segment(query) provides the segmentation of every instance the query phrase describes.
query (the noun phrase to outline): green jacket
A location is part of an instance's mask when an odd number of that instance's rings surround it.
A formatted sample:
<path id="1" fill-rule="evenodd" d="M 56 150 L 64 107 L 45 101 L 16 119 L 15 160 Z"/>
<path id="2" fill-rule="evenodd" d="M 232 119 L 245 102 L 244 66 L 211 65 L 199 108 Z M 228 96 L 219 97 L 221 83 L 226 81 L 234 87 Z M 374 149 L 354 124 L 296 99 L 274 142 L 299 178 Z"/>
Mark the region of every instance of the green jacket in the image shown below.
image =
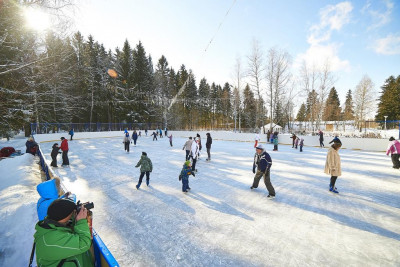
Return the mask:
<path id="1" fill-rule="evenodd" d="M 151 160 L 145 155 L 142 155 L 140 160 L 135 167 L 137 167 L 141 166 L 140 171 L 143 172 L 148 172 L 146 171 L 152 172 L 152 168 L 153 168 Z"/>
<path id="2" fill-rule="evenodd" d="M 73 229 L 59 225 L 56 222 L 50 221 L 46 224 L 46 220 L 38 222 L 35 227 L 36 231 L 34 235 L 36 246 L 36 259 L 38 267 L 46 266 L 50 267 L 54 266 L 55 267 L 59 264 L 61 260 L 66 259 L 65 263 L 62 265 L 63 267 L 76 266 L 74 262 L 69 260 L 76 260 L 79 267 L 94 266 L 91 255 L 89 250 L 92 242 L 88 223 L 86 219 L 77 221 Z"/>

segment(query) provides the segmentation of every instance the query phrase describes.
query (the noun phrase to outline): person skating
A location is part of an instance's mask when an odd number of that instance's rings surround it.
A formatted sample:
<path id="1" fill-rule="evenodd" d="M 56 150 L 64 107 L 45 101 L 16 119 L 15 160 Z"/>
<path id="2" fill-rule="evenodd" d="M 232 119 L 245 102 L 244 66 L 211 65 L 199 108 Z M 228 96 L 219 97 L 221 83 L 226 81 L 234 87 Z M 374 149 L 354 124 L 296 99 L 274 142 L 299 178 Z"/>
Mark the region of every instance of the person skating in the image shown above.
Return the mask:
<path id="1" fill-rule="evenodd" d="M 161 127 L 159 130 L 160 138 L 163 138 L 163 135 Z"/>
<path id="2" fill-rule="evenodd" d="M 305 139 L 301 138 L 300 143 L 300 152 L 303 152 L 304 140 Z"/>
<path id="3" fill-rule="evenodd" d="M 320 129 L 319 132 L 319 137 L 320 147 L 324 147 L 324 145 L 323 141 L 324 141 L 323 133 Z"/>
<path id="4" fill-rule="evenodd" d="M 51 155 L 52 160 L 51 165 L 53 167 L 58 167 L 57 164 L 57 155 L 62 153 L 58 151 L 61 149 L 58 145 L 58 143 L 55 143 L 54 145 L 53 143 Z"/>
<path id="5" fill-rule="evenodd" d="M 393 168 L 398 169 L 400 168 L 400 142 L 393 137 L 390 137 L 389 142 L 390 140 L 390 142 L 387 149 L 386 154 L 387 155 L 391 154 L 392 164 L 393 162 Z"/>
<path id="6" fill-rule="evenodd" d="M 274 147 L 273 151 L 278 151 L 278 132 L 275 132 L 273 137 L 273 141 Z"/>
<path id="7" fill-rule="evenodd" d="M 292 140 L 292 148 L 294 148 L 295 144 L 296 139 L 297 141 L 297 137 L 293 132 L 291 137 L 290 137 Z"/>
<path id="8" fill-rule="evenodd" d="M 153 136 L 153 141 L 156 140 L 157 142 L 157 133 L 155 132 L 153 132 L 151 136 Z"/>
<path id="9" fill-rule="evenodd" d="M 131 139 L 128 132 L 126 132 L 123 140 L 125 152 L 126 150 L 129 154 L 130 148 Z"/>
<path id="10" fill-rule="evenodd" d="M 165 135 L 169 138 L 170 145 L 172 148 L 173 144 L 172 142 L 173 138 L 172 133 L 170 136 Z"/>
<path id="11" fill-rule="evenodd" d="M 69 165 L 68 150 L 69 152 L 68 141 L 63 137 L 61 137 L 62 142 L 60 147 L 62 151 L 62 160 L 63 158 L 62 166 L 67 166 Z"/>
<path id="12" fill-rule="evenodd" d="M 73 140 L 74 130 L 72 127 L 69 132 L 70 137 L 71 135 L 70 141 L 72 141 Z"/>
<path id="13" fill-rule="evenodd" d="M 198 133 L 197 132 L 196 138 L 199 148 L 198 158 L 200 158 L 202 146 L 200 134 Z"/>
<path id="14" fill-rule="evenodd" d="M 193 175 L 195 178 L 195 174 L 192 170 L 191 162 L 188 159 L 184 164 L 179 176 L 179 180 L 183 181 L 182 182 L 182 191 L 186 193 L 187 192 L 191 189 L 189 186 L 189 175 Z"/>
<path id="15" fill-rule="evenodd" d="M 192 141 L 193 143 L 192 137 L 189 137 L 189 138 L 185 143 L 182 150 L 185 150 L 186 152 L 185 160 L 188 160 L 190 156 L 191 146 L 192 148 Z"/>
<path id="16" fill-rule="evenodd" d="M 337 135 L 329 142 L 329 144 L 334 143 L 340 143 L 338 144 L 342 145 L 342 143 L 340 139 L 339 139 Z"/>
<path id="17" fill-rule="evenodd" d="M 211 156 L 210 152 L 212 143 L 212 139 L 210 135 L 210 133 L 206 133 L 207 138 L 206 145 L 207 152 L 208 158 L 205 160 L 209 161 L 211 160 Z"/>
<path id="18" fill-rule="evenodd" d="M 36 246 L 36 258 L 37 266 L 78 266 L 85 267 L 94 266 L 90 252 L 90 248 L 92 244 L 92 240 L 87 218 L 89 211 L 82 205 L 78 214 L 76 211 L 76 205 L 73 201 L 66 199 L 57 199 L 52 202 L 48 208 L 46 218 L 36 224 L 34 238 Z"/>
<path id="19" fill-rule="evenodd" d="M 300 140 L 297 136 L 296 138 L 295 142 L 294 146 L 295 144 L 295 149 L 299 148 L 298 147 L 298 145 Z"/>
<path id="20" fill-rule="evenodd" d="M 256 152 L 254 157 L 253 168 L 253 173 L 255 174 L 253 184 L 250 189 L 254 189 L 258 187 L 261 177 L 265 178 L 264 179 L 264 182 L 269 193 L 268 197 L 270 198 L 274 198 L 275 196 L 275 191 L 270 180 L 270 169 L 272 165 L 272 160 L 269 154 L 266 152 L 261 144 L 259 144 L 256 148 Z M 256 170 L 257 167 L 257 172 Z"/>
<path id="21" fill-rule="evenodd" d="M 135 167 L 137 167 L 136 168 L 140 166 L 140 172 L 141 172 L 138 183 L 136 186 L 137 189 L 139 189 L 143 179 L 143 178 L 146 173 L 146 185 L 149 186 L 150 176 L 150 172 L 152 172 L 153 164 L 152 166 L 152 161 L 147 157 L 147 153 L 146 152 L 142 152 L 142 154 L 141 158 Z"/>
<path id="22" fill-rule="evenodd" d="M 329 187 L 329 191 L 333 192 L 334 193 L 339 193 L 336 188 L 335 185 L 338 176 L 341 176 L 341 162 L 340 157 L 338 151 L 341 147 L 341 143 L 334 143 L 328 151 L 326 161 L 324 172 L 329 175 L 331 176 Z"/>
<path id="23" fill-rule="evenodd" d="M 135 129 L 132 134 L 132 139 L 134 143 L 134 146 L 136 146 L 137 138 L 138 140 L 138 135 Z"/>
<path id="24" fill-rule="evenodd" d="M 193 172 L 197 172 L 196 165 L 197 160 L 199 155 L 199 147 L 197 138 L 194 138 L 193 142 L 192 143 L 190 154 L 190 156 L 192 159 L 192 170 Z"/>

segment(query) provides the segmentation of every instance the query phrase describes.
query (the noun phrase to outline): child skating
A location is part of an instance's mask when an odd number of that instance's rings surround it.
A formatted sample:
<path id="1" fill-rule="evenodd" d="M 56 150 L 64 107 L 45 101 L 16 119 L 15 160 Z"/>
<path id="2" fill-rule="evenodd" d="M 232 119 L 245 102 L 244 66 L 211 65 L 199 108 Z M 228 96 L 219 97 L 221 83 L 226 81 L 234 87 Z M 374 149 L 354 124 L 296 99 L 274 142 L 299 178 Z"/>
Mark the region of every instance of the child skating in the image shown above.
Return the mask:
<path id="1" fill-rule="evenodd" d="M 146 173 L 146 182 L 147 186 L 149 186 L 150 174 L 152 171 L 153 166 L 152 165 L 152 161 L 147 157 L 147 153 L 146 152 L 142 152 L 142 154 L 141 158 L 135 167 L 139 167 L 140 165 L 140 172 L 141 172 L 138 183 L 136 186 L 136 187 L 138 190 L 142 182 L 144 176 Z"/>
<path id="2" fill-rule="evenodd" d="M 178 179 L 182 181 L 182 192 L 187 192 L 191 189 L 189 186 L 189 175 L 193 175 L 195 177 L 194 171 L 193 173 L 190 160 L 187 160 L 184 164 Z"/>

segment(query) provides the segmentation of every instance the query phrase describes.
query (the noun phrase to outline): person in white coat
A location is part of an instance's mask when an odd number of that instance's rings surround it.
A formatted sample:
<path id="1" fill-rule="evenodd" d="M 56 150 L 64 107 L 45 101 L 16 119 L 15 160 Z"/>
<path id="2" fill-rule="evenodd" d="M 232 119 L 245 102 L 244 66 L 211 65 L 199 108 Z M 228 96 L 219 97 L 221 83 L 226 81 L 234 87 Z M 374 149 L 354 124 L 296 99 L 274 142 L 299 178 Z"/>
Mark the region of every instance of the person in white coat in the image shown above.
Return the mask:
<path id="1" fill-rule="evenodd" d="M 190 156 L 192 159 L 192 170 L 193 172 L 197 172 L 196 167 L 195 169 L 199 153 L 199 149 L 198 140 L 197 138 L 194 138 L 194 142 L 193 140 L 191 148 Z"/>

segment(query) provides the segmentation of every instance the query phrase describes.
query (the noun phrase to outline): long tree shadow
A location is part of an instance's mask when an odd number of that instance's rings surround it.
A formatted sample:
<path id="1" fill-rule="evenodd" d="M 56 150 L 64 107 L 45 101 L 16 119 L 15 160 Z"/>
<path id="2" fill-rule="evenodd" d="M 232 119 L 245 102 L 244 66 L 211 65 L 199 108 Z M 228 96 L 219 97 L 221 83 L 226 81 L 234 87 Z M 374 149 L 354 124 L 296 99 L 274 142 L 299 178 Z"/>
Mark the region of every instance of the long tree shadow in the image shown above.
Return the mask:
<path id="1" fill-rule="evenodd" d="M 189 193 L 188 196 L 196 200 L 203 202 L 208 208 L 218 211 L 222 213 L 229 214 L 234 216 L 238 216 L 244 219 L 254 221 L 254 219 L 246 214 L 241 212 L 229 205 L 225 202 L 216 202 L 206 198 L 196 193 Z"/>

